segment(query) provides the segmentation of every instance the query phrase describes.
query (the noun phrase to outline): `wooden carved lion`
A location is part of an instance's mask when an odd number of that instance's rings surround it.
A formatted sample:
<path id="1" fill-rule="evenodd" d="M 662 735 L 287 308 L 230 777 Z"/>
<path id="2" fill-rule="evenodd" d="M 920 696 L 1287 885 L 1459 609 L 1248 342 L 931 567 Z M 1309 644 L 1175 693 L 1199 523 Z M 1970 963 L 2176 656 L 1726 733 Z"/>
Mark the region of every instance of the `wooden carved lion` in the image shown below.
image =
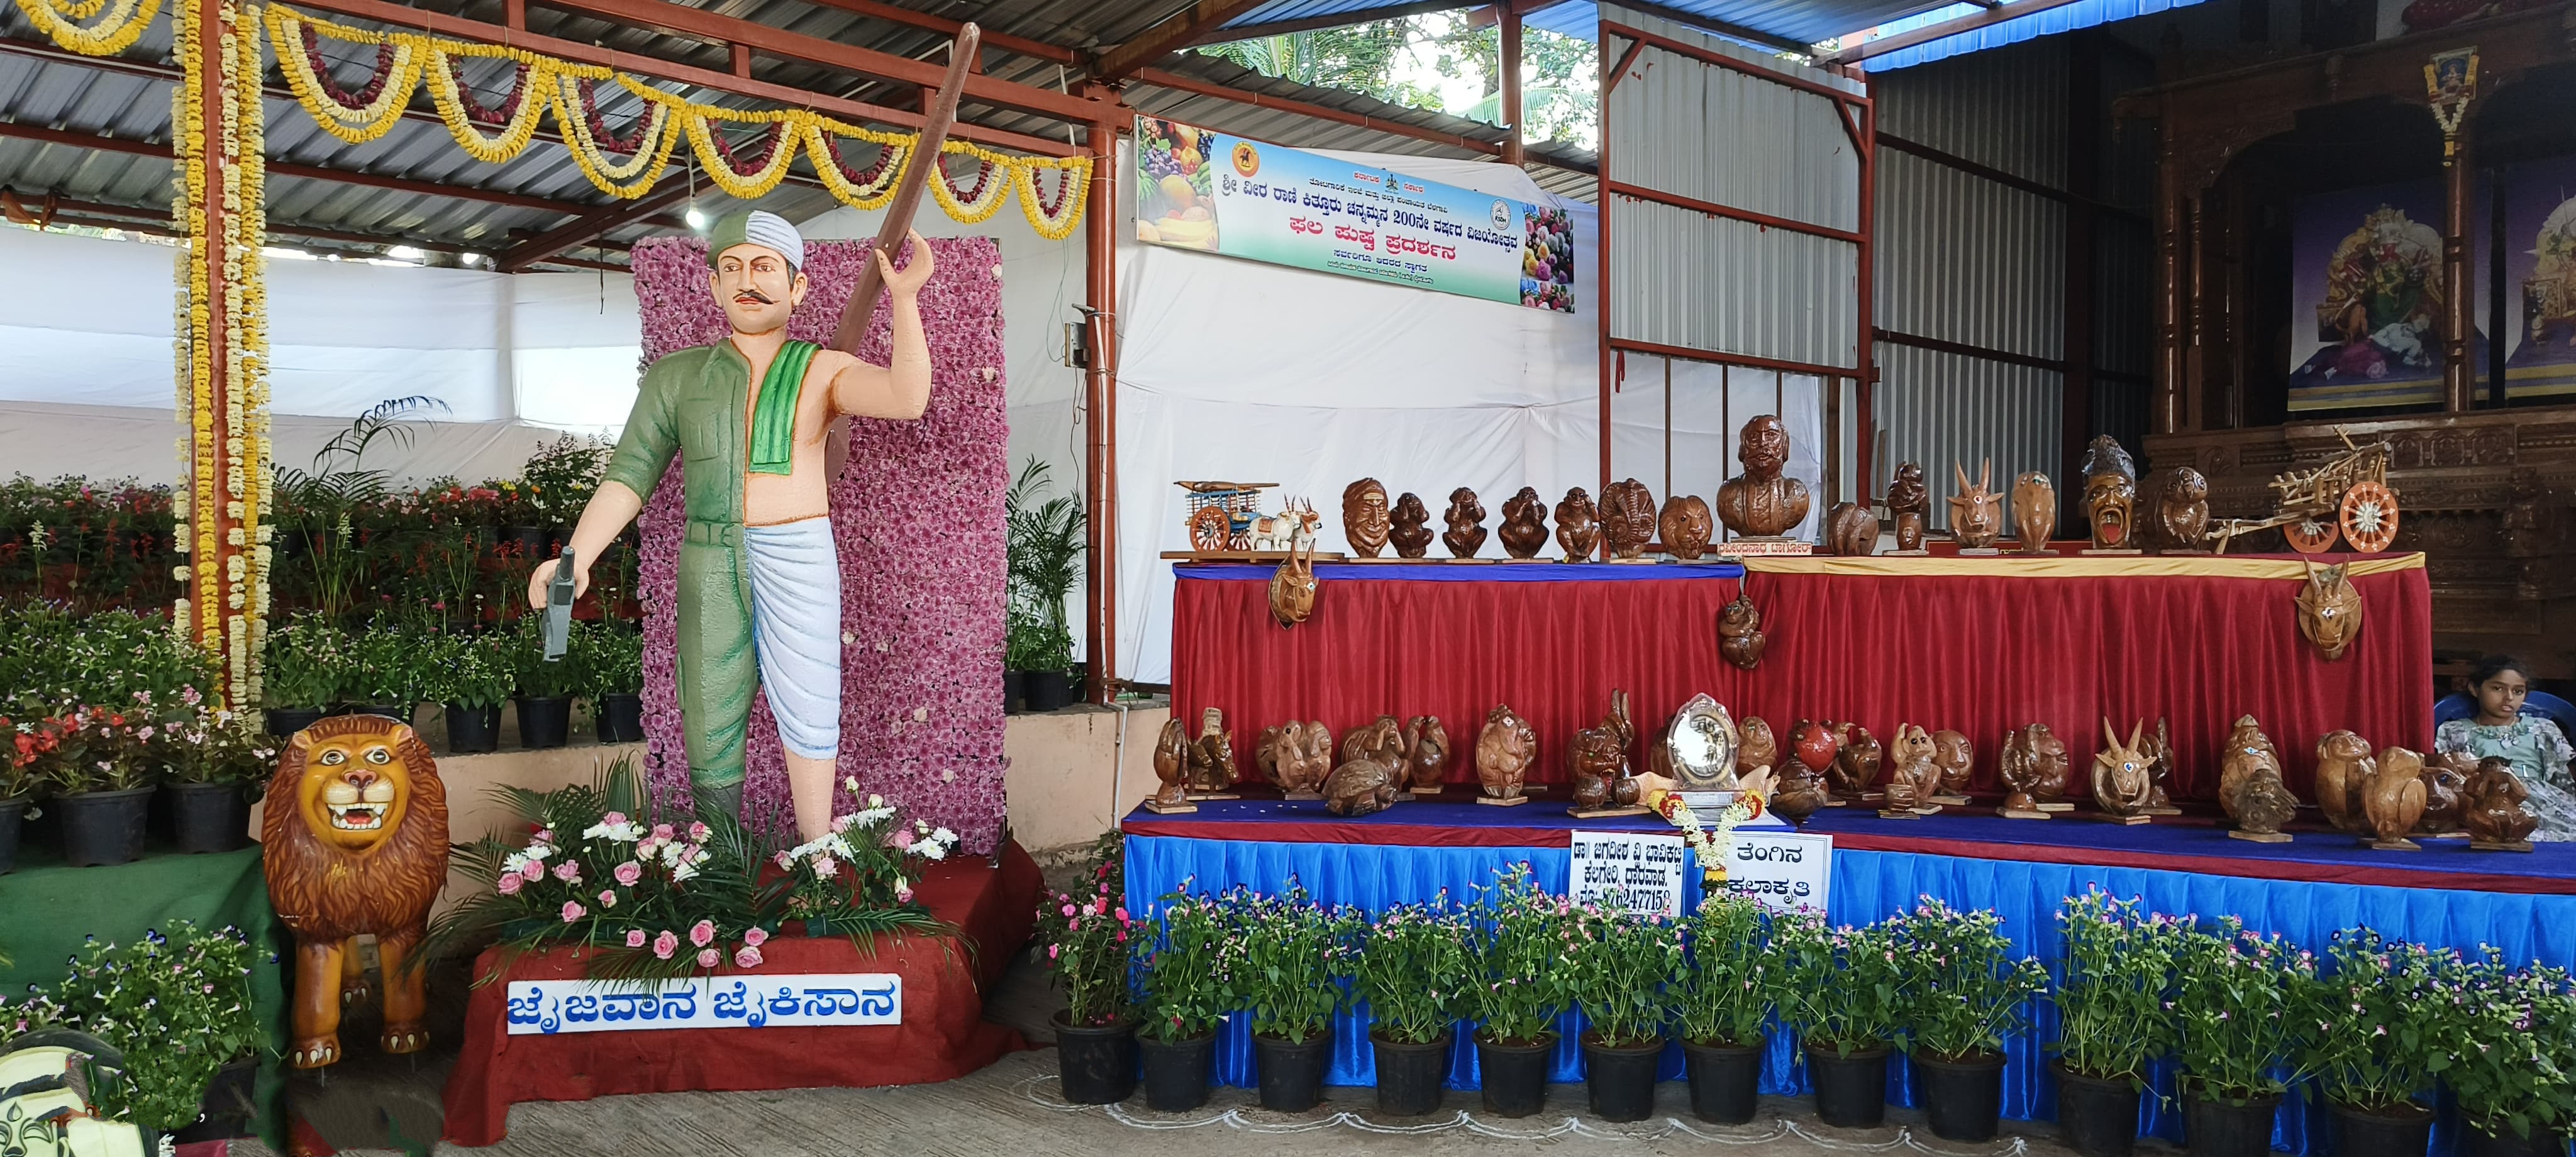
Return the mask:
<path id="1" fill-rule="evenodd" d="M 289 740 L 266 796 L 262 833 L 264 866 L 273 906 L 297 942 L 290 1061 L 298 1069 L 321 1068 L 341 1059 L 338 1038 L 344 972 L 355 982 L 356 936 L 376 936 L 384 986 L 384 1027 L 379 1046 L 389 1054 L 415 1053 L 426 1047 L 424 974 L 411 953 L 425 935 L 430 908 L 446 882 L 449 850 L 448 808 L 432 755 L 410 727 L 383 716 L 359 715 L 324 719 Z"/>

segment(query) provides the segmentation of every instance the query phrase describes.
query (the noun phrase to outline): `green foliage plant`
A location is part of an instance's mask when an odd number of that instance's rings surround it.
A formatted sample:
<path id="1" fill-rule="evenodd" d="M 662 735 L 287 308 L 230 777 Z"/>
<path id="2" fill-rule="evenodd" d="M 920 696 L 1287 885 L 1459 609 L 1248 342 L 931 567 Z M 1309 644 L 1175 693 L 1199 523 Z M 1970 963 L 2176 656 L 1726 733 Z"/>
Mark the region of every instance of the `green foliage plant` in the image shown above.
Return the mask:
<path id="1" fill-rule="evenodd" d="M 1445 1037 L 1460 1018 L 1473 961 L 1469 952 L 1465 916 L 1451 904 L 1445 887 L 1429 902 L 1391 906 L 1366 923 L 1353 972 L 1353 997 L 1369 1007 L 1376 1039 L 1395 1044 L 1428 1044 Z"/>
<path id="2" fill-rule="evenodd" d="M 2174 920 L 2162 914 L 2143 911 L 2140 899 L 2117 900 L 2095 887 L 2062 903 L 2056 917 L 2066 943 L 2054 1000 L 2059 1029 L 2056 1051 L 2067 1072 L 2099 1080 L 2126 1080 L 2143 1092 L 2149 1064 L 2171 1053 L 2179 1037 L 2172 997 L 2175 958 L 2180 942 Z"/>
<path id="3" fill-rule="evenodd" d="M 1683 924 L 1689 961 L 1674 995 L 1674 1027 L 1683 1040 L 1706 1046 L 1760 1047 L 1777 998 L 1779 968 L 1769 941 L 1769 920 L 1758 901 L 1729 893 L 1713 892 Z"/>
<path id="4" fill-rule="evenodd" d="M 2005 1037 L 2019 1031 L 2027 1021 L 2032 1000 L 2047 989 L 2047 967 L 2035 957 L 2011 958 L 2011 940 L 2002 933 L 2003 916 L 1991 911 L 1960 911 L 1926 894 L 1912 911 L 1891 917 L 1883 926 L 1893 943 L 1898 989 L 1906 1003 L 1896 1043 L 1910 1054 L 1953 1062 L 1999 1053 Z"/>

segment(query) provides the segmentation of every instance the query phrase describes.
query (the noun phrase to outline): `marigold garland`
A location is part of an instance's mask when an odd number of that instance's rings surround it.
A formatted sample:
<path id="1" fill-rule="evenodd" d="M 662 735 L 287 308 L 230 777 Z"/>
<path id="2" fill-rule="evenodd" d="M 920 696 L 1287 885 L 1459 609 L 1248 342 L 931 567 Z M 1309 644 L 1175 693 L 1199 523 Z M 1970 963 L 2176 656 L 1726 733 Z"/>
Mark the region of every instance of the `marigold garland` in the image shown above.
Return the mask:
<path id="1" fill-rule="evenodd" d="M 799 109 L 765 113 L 724 113 L 711 116 L 692 108 L 680 112 L 703 171 L 718 188 L 740 199 L 758 199 L 773 191 L 788 173 L 804 138 L 803 128 L 812 115 Z M 718 119 L 729 123 L 767 123 L 766 152 L 746 172 L 714 125 Z"/>
<path id="2" fill-rule="evenodd" d="M 816 116 L 803 130 L 809 164 L 814 168 L 827 190 L 842 203 L 863 211 L 879 209 L 890 203 L 917 138 L 877 132 Z M 839 142 L 847 137 L 875 143 L 880 147 L 877 161 L 865 171 L 853 174 L 840 154 Z"/>
<path id="3" fill-rule="evenodd" d="M 131 47 L 158 14 L 161 0 L 116 0 L 111 9 L 106 0 L 76 0 L 68 4 L 58 0 L 18 0 L 18 7 L 36 27 L 64 49 L 90 56 L 114 56 Z M 95 23 L 79 23 L 97 15 Z M 103 17 L 98 15 L 102 8 L 108 9 Z"/>
<path id="4" fill-rule="evenodd" d="M 642 142 L 624 162 L 609 160 L 593 132 L 595 104 L 588 99 L 587 86 L 579 83 L 586 78 L 560 73 L 556 122 L 576 163 L 598 188 L 622 199 L 636 199 L 651 189 L 663 173 L 680 134 L 670 108 L 659 102 L 648 102 L 643 119 L 645 125 Z M 579 109 L 584 115 L 571 117 L 567 112 Z"/>
<path id="5" fill-rule="evenodd" d="M 1034 158 L 1021 159 L 1014 166 L 1015 183 L 1023 216 L 1033 231 L 1051 242 L 1068 237 L 1080 221 L 1091 172 L 1091 159 L 1087 155 L 1053 160 Z M 1059 175 L 1058 196 L 1050 206 L 1040 190 L 1037 174 L 1045 170 L 1055 170 Z"/>
<path id="6" fill-rule="evenodd" d="M 301 105 L 324 130 L 350 144 L 364 144 L 382 137 L 398 122 L 418 88 L 431 47 L 421 39 L 403 34 L 375 33 L 322 21 L 308 21 L 281 6 L 270 6 L 266 23 L 283 73 Z M 356 94 L 343 93 L 329 77 L 327 63 L 320 58 L 319 39 L 325 35 L 347 42 L 377 46 L 379 62 L 366 87 Z"/>
<path id="7" fill-rule="evenodd" d="M 514 91 L 498 112 L 484 107 L 461 82 L 460 69 L 464 54 L 433 44 L 425 71 L 434 105 L 455 141 L 471 156 L 487 163 L 502 163 L 515 158 L 528 147 L 542 118 L 554 106 L 550 97 L 555 75 L 544 63 L 517 62 Z M 479 127 L 486 122 L 502 127 L 497 135 L 487 134 Z"/>

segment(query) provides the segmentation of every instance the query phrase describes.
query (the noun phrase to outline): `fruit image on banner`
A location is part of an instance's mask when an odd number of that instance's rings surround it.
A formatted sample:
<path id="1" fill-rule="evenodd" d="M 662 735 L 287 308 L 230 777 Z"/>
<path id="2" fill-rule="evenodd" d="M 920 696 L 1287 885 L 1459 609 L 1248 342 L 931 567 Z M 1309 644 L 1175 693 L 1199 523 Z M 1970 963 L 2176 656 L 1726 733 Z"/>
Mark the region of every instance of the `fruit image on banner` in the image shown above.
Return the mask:
<path id="1" fill-rule="evenodd" d="M 1139 241 L 1569 313 L 1575 312 L 1573 220 L 1565 210 L 1497 196 L 1158 118 L 1138 117 L 1136 125 L 1137 230 Z"/>

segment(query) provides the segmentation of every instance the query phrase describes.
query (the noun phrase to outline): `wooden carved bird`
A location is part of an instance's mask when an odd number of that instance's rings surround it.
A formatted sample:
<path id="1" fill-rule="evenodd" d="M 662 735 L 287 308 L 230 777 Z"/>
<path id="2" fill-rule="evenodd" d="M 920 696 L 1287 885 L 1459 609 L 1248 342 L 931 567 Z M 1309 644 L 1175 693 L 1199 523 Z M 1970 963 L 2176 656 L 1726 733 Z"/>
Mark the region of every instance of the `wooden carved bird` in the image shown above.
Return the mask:
<path id="1" fill-rule="evenodd" d="M 2363 786 L 2363 809 L 2370 833 L 2377 837 L 2372 846 L 2383 849 L 2412 849 L 2418 846 L 2404 837 L 2415 830 L 2425 809 L 2426 787 L 2423 779 L 2424 755 L 2404 747 L 2390 746 L 2381 750 L 2375 771 Z"/>

